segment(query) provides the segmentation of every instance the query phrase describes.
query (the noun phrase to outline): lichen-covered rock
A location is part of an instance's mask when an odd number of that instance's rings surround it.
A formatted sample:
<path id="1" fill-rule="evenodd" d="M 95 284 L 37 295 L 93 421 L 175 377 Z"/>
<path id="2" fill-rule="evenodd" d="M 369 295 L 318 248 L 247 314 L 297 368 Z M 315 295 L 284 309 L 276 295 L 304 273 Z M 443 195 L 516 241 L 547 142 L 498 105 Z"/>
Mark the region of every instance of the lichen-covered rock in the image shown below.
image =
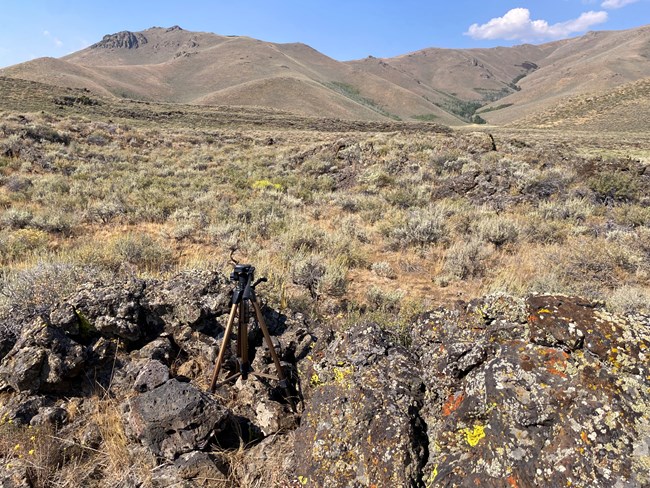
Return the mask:
<path id="1" fill-rule="evenodd" d="M 310 486 L 344 487 L 351 486 L 417 486 L 422 476 L 421 470 L 426 459 L 426 431 L 419 415 L 424 387 L 415 367 L 415 358 L 405 349 L 392 343 L 379 327 L 371 325 L 351 329 L 326 349 L 315 353 L 307 373 L 312 389 L 300 426 L 296 432 L 295 448 L 298 453 L 296 461 L 296 474 L 309 481 Z"/>
<path id="2" fill-rule="evenodd" d="M 181 454 L 204 448 L 214 435 L 220 431 L 229 417 L 229 412 L 214 398 L 190 384 L 171 379 L 162 385 L 150 391 L 141 394 L 128 401 L 128 424 L 134 437 L 150 450 L 154 455 L 173 460 Z"/>
<path id="3" fill-rule="evenodd" d="M 84 287 L 50 311 L 49 320 L 19 319 L 27 323 L 0 364 L 0 417 L 14 424 L 52 424 L 58 435 L 101 452 L 108 446 L 96 394 L 115 399 L 123 407 L 123 422 L 132 443 L 125 446 L 130 456 L 148 459 L 152 486 L 210 486 L 209 477 L 227 486 L 233 477 L 250 486 L 323 487 L 530 487 L 537 486 L 616 487 L 650 487 L 650 316 L 609 314 L 599 303 L 574 297 L 535 296 L 524 299 L 498 294 L 426 312 L 408 327 L 407 341 L 364 321 L 337 329 L 337 321 L 312 320 L 298 313 L 263 310 L 286 374 L 294 381 L 298 412 L 293 412 L 275 380 L 252 377 L 222 386 L 214 396 L 203 392 L 216 357 L 230 307 L 231 284 L 220 274 L 202 271 L 182 273 L 167 281 L 132 281 Z M 258 329 L 251 323 L 249 338 L 251 366 L 255 372 L 275 374 L 275 366 Z M 0 487 L 22 481 L 20 469 L 0 474 Z M 119 483 L 135 486 L 145 481 L 127 472 Z M 219 449 L 239 449 L 236 455 Z M 93 476 L 102 476 L 100 464 Z"/>
<path id="4" fill-rule="evenodd" d="M 18 340 L 10 352 L 5 356 L 0 364 L 0 385 L 4 384 L 19 392 L 52 392 L 61 391 L 70 387 L 81 374 L 86 363 L 87 356 L 85 348 L 64 334 L 62 330 L 48 324 L 39 318 L 34 321 L 31 326 L 24 328 Z"/>
<path id="5" fill-rule="evenodd" d="M 502 318 L 501 327 L 517 330 L 522 324 L 528 330 L 520 336 L 495 336 L 490 330 L 497 318 L 486 308 L 473 306 L 463 310 L 434 312 L 424 315 L 413 329 L 414 349 L 418 352 L 428 391 L 437 395 L 428 395 L 421 413 L 427 424 L 429 454 L 424 480 L 430 486 L 587 486 L 591 487 L 646 486 L 650 485 L 648 446 L 649 441 L 650 379 L 645 351 L 650 347 L 650 320 L 646 318 L 617 317 L 606 313 L 597 305 L 576 298 L 556 297 L 532 297 L 527 301 L 528 317 L 524 325 L 518 317 Z M 468 369 L 449 366 L 469 356 Z M 455 338 L 467 346 L 458 348 Z"/>
<path id="6" fill-rule="evenodd" d="M 50 314 L 50 320 L 53 325 L 62 329 L 73 336 L 79 335 L 85 338 L 93 334 L 98 334 L 108 338 L 118 338 L 131 342 L 138 341 L 147 335 L 146 323 L 141 304 L 146 284 L 143 280 L 130 280 L 126 282 L 104 285 L 88 284 L 61 304 L 54 308 Z"/>

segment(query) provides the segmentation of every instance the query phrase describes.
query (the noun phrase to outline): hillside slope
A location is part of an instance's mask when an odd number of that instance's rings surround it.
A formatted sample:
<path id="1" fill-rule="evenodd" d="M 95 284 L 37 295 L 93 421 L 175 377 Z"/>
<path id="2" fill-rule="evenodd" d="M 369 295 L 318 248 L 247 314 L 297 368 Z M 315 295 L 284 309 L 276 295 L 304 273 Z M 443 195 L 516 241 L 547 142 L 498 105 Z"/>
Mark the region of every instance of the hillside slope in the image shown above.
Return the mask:
<path id="1" fill-rule="evenodd" d="M 640 132 L 647 131 L 650 126 L 648 119 L 650 112 L 650 77 L 636 82 L 628 83 L 607 91 L 600 95 L 581 95 L 564 99 L 545 111 L 535 113 L 517 121 L 514 125 L 522 127 L 551 128 L 561 128 L 599 131 L 616 129 L 620 131 Z"/>
<path id="2" fill-rule="evenodd" d="M 141 32 L 121 32 L 105 36 L 99 43 L 60 59 L 42 58 L 0 70 L 0 75 L 68 87 L 88 89 L 99 94 L 156 102 L 210 105 L 263 106 L 292 112 L 301 115 L 372 121 L 399 120 L 426 120 L 449 125 L 457 125 L 474 120 L 477 113 L 492 124 L 505 125 L 542 114 L 565 98 L 587 95 L 606 96 L 609 90 L 650 77 L 650 25 L 625 31 L 591 32 L 581 37 L 543 44 L 483 49 L 428 49 L 392 58 L 371 58 L 341 63 L 301 43 L 277 44 L 245 37 L 186 31 L 177 26 L 169 28 L 154 27 Z"/>
<path id="3" fill-rule="evenodd" d="M 637 29 L 617 32 L 592 32 L 566 43 L 560 43 L 552 53 L 540 62 L 540 68 L 520 81 L 521 90 L 497 102 L 493 106 L 501 104 L 513 104 L 505 109 L 491 112 L 484 117 L 490 122 L 498 124 L 508 123 L 529 115 L 544 111 L 565 98 L 591 94 L 605 97 L 608 91 L 625 84 L 650 77 L 650 26 L 645 26 Z"/>
<path id="4" fill-rule="evenodd" d="M 143 100 L 197 104 L 266 106 L 292 111 L 302 115 L 316 115 L 365 120 L 409 119 L 413 116 L 432 114 L 438 123 L 459 124 L 458 119 L 414 93 L 370 73 L 365 73 L 330 58 L 303 44 L 275 44 L 244 37 L 225 37 L 214 34 L 189 32 L 177 27 L 167 29 L 155 27 L 138 33 L 122 32 L 104 37 L 102 41 L 59 60 L 39 59 L 1 70 L 0 74 L 35 81 L 89 89 L 99 93 Z"/>

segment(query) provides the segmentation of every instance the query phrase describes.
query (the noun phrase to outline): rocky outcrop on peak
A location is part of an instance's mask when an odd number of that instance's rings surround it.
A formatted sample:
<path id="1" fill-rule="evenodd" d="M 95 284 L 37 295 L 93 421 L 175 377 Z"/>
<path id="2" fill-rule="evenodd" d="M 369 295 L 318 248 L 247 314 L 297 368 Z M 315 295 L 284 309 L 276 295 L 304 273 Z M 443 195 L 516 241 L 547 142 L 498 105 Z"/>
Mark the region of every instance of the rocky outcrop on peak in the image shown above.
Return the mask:
<path id="1" fill-rule="evenodd" d="M 363 319 L 343 327 L 334 319 L 317 319 L 287 310 L 263 309 L 274 347 L 290 382 L 289 395 L 274 380 L 251 378 L 220 386 L 214 395 L 205 391 L 230 308 L 231 285 L 219 272 L 183 272 L 167 280 L 130 280 L 106 284 L 85 285 L 43 316 L 26 322 L 11 350 L 0 361 L 0 432 L 5 440 L 24 432 L 57 432 L 46 439 L 73 446 L 77 454 L 57 459 L 55 469 L 66 470 L 66 463 L 94 461 L 93 483 L 102 486 L 213 486 L 219 486 L 356 487 L 497 487 L 570 486 L 579 487 L 650 487 L 650 317 L 637 314 L 613 315 L 599 303 L 577 297 L 492 295 L 423 313 L 399 333 Z M 0 473 L 0 486 L 28 486 L 30 473 L 19 448 L 0 450 L 0 465 L 11 467 Z M 252 370 L 272 375 L 275 367 L 258 327 L 251 323 L 249 336 Z M 120 473 L 105 471 L 111 462 L 98 458 L 115 448 L 115 435 L 122 436 L 122 454 L 134 465 Z M 228 351 L 225 369 L 233 367 L 234 351 Z M 134 467 L 148 462 L 142 473 Z"/>
<path id="2" fill-rule="evenodd" d="M 136 49 L 142 45 L 147 44 L 148 40 L 144 34 L 127 31 L 122 31 L 117 33 L 105 35 L 100 42 L 93 44 L 90 48 L 97 49 Z"/>

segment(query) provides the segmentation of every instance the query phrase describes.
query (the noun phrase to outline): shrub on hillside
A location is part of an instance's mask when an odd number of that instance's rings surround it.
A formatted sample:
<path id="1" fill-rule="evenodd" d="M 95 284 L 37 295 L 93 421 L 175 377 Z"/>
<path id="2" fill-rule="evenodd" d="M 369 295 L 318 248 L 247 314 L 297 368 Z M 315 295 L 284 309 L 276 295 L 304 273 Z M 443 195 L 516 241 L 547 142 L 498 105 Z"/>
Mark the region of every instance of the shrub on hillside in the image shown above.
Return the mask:
<path id="1" fill-rule="evenodd" d="M 33 140 L 37 142 L 41 142 L 45 141 L 54 143 L 58 143 L 66 145 L 70 144 L 71 138 L 69 134 L 60 132 L 53 128 L 48 126 L 33 126 L 25 129 L 25 137 Z"/>
<path id="2" fill-rule="evenodd" d="M 141 270 L 158 271 L 168 269 L 172 264 L 172 260 L 173 256 L 172 251 L 164 242 L 147 234 L 139 233 L 130 233 L 116 237 L 110 241 L 104 253 L 101 257 L 103 264 L 108 266 L 112 269 L 119 269 L 122 265 L 127 264 L 135 267 Z"/>
<path id="3" fill-rule="evenodd" d="M 1 214 L 0 215 L 0 223 L 3 227 L 15 229 L 20 229 L 28 227 L 32 223 L 33 215 L 31 211 L 17 208 L 10 208 Z"/>
<path id="4" fill-rule="evenodd" d="M 376 262 L 371 264 L 371 269 L 377 276 L 384 277 L 390 279 L 396 279 L 397 275 L 390 263 L 383 261 L 379 261 L 381 262 Z"/>
<path id="5" fill-rule="evenodd" d="M 635 202 L 639 197 L 639 193 L 641 186 L 637 176 L 629 172 L 621 171 L 605 171 L 594 176 L 588 180 L 588 186 L 594 193 L 598 202 L 602 203 L 619 202 Z"/>
<path id="6" fill-rule="evenodd" d="M 497 246 L 501 246 L 508 243 L 513 243 L 517 240 L 519 233 L 519 228 L 516 222 L 505 216 L 496 215 L 480 219 L 477 223 L 477 230 L 480 237 L 484 240 Z"/>
<path id="7" fill-rule="evenodd" d="M 537 213 L 543 221 L 551 219 L 560 220 L 567 220 L 584 221 L 594 213 L 594 205 L 585 198 L 572 198 L 564 201 L 559 200 L 547 201 L 542 201 L 538 203 Z"/>
<path id="8" fill-rule="evenodd" d="M 630 285 L 624 285 L 612 292 L 606 301 L 608 308 L 614 312 L 621 313 L 650 313 L 650 290 L 646 287 L 642 287 Z"/>
<path id="9" fill-rule="evenodd" d="M 423 209 L 415 209 L 409 212 L 404 220 L 393 228 L 389 234 L 392 247 L 397 248 L 402 248 L 414 246 L 425 246 L 446 241 L 448 237 L 448 231 L 446 225 L 446 216 L 444 211 L 438 207 L 433 206 Z"/>
<path id="10" fill-rule="evenodd" d="M 459 279 L 465 279 L 482 276 L 485 270 L 485 261 L 492 252 L 492 248 L 479 239 L 472 239 L 468 241 L 455 242 L 447 251 L 443 268 L 444 272 L 450 276 Z"/>

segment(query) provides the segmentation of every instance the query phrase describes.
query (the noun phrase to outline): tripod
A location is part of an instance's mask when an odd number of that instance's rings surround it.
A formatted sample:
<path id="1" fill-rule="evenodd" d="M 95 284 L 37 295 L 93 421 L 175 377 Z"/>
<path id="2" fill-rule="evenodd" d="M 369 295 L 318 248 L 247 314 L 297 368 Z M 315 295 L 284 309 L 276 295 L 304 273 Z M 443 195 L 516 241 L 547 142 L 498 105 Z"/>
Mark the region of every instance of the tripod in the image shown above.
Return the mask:
<path id="1" fill-rule="evenodd" d="M 274 347 L 259 304 L 256 297 L 255 288 L 260 282 L 266 282 L 267 278 L 261 278 L 253 283 L 255 267 L 249 265 L 242 265 L 236 264 L 229 280 L 237 283 L 236 287 L 233 292 L 231 309 L 223 339 L 213 373 L 209 391 L 214 392 L 216 388 L 237 378 L 247 379 L 249 374 L 259 378 L 264 378 L 279 381 L 279 386 L 284 389 L 286 397 L 292 408 L 295 408 L 289 394 L 287 380 L 283 372 L 281 364 Z M 249 360 L 248 343 L 248 321 L 247 312 L 249 303 L 253 307 L 258 324 L 263 334 L 276 369 L 277 376 L 252 371 Z M 217 382 L 223 363 L 226 350 L 228 346 L 236 315 L 239 323 L 237 341 L 237 371 L 221 382 Z"/>

